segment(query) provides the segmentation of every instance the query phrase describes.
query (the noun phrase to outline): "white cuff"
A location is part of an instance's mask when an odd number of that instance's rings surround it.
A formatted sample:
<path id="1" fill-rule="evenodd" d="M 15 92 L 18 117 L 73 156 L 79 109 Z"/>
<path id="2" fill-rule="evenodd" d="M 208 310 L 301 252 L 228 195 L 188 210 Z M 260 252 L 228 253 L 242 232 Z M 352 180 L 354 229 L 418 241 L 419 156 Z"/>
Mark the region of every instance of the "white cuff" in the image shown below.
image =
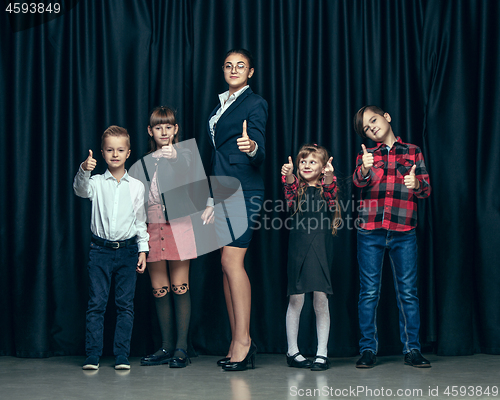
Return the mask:
<path id="1" fill-rule="evenodd" d="M 254 157 L 256 155 L 258 148 L 257 142 L 254 141 L 255 145 L 255 147 L 254 151 L 248 153 L 246 154 L 250 157 Z"/>

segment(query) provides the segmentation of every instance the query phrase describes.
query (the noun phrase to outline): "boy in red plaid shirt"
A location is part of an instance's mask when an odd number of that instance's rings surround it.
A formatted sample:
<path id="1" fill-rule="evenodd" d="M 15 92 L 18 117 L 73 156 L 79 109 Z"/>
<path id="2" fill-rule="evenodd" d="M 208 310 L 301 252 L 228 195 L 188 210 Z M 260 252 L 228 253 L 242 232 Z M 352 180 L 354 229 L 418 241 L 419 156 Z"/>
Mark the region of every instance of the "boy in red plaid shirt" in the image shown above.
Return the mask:
<path id="1" fill-rule="evenodd" d="M 403 344 L 404 363 L 416 367 L 431 367 L 430 362 L 424 358 L 420 352 L 419 331 L 420 326 L 419 303 L 417 295 L 417 245 L 415 231 L 417 223 L 417 198 L 425 198 L 430 195 L 431 187 L 422 152 L 418 146 L 405 143 L 395 135 L 390 124 L 392 117 L 377 106 L 365 106 L 358 111 L 354 118 L 354 129 L 361 137 L 370 139 L 377 143 L 376 147 L 368 150 L 362 143 L 362 151 L 358 154 L 353 179 L 355 185 L 361 189 L 361 198 L 358 222 L 357 250 L 360 278 L 360 290 L 358 308 L 358 315 L 361 332 L 360 347 L 361 358 L 356 363 L 356 368 L 369 368 L 375 365 L 378 348 L 378 339 L 376 323 L 376 313 L 380 293 L 382 268 L 385 249 L 389 250 L 399 312 L 400 338 Z"/>

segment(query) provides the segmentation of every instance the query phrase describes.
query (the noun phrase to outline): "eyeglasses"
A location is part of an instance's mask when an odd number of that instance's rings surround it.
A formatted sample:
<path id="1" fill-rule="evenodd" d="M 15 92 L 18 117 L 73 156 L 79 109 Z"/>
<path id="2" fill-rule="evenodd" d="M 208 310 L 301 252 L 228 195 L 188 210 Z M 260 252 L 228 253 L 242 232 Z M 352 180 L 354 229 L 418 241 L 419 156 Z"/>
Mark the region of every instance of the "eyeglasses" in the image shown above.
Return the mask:
<path id="1" fill-rule="evenodd" d="M 237 63 L 235 67 L 232 63 L 227 63 L 223 65 L 222 68 L 224 72 L 231 72 L 235 68 L 238 73 L 242 73 L 247 67 L 244 63 Z"/>

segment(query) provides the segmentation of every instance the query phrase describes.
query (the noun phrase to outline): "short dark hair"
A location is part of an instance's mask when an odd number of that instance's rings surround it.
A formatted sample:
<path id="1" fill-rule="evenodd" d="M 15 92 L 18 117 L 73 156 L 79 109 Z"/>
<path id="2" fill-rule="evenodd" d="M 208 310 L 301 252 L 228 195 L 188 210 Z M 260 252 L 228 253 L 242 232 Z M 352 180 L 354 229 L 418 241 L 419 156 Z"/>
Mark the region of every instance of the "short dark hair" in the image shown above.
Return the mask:
<path id="1" fill-rule="evenodd" d="M 113 126 L 108 127 L 103 134 L 101 140 L 101 149 L 103 149 L 105 139 L 110 136 L 119 137 L 124 137 L 127 139 L 127 143 L 129 150 L 130 148 L 130 136 L 128 133 L 127 129 L 115 125 L 111 125 Z"/>
<path id="2" fill-rule="evenodd" d="M 224 58 L 224 62 L 229 55 L 234 54 L 240 54 L 242 55 L 248 60 L 249 68 L 250 69 L 254 68 L 254 60 L 252 55 L 251 52 L 245 49 L 241 48 L 236 48 L 229 50 L 226 54 Z"/>
<path id="3" fill-rule="evenodd" d="M 369 110 L 379 115 L 383 116 L 386 112 L 382 109 L 380 107 L 373 105 L 368 105 L 363 107 L 355 114 L 353 123 L 354 125 L 354 129 L 357 134 L 363 138 L 367 138 L 363 128 L 363 117 L 365 110 Z"/>

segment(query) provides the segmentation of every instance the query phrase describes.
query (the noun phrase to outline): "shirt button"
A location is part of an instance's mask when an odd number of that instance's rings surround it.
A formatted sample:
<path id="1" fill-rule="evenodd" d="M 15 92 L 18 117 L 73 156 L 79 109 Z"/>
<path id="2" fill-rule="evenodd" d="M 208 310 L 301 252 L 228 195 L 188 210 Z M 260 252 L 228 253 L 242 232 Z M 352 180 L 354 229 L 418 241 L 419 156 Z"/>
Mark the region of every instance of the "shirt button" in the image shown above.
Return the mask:
<path id="1" fill-rule="evenodd" d="M 165 251 L 165 248 L 162 248 L 162 251 Z"/>
<path id="2" fill-rule="evenodd" d="M 164 237 L 161 237 L 161 240 L 164 240 Z"/>
<path id="3" fill-rule="evenodd" d="M 163 230 L 163 226 L 159 228 L 161 229 L 162 230 Z"/>

